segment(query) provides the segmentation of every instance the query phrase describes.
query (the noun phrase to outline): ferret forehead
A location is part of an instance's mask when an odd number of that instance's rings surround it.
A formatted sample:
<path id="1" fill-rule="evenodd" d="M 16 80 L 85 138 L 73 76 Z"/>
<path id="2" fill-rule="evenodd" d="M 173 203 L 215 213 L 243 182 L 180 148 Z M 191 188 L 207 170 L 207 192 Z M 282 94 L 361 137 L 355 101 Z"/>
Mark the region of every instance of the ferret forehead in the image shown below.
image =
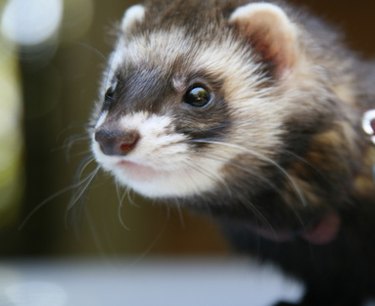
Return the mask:
<path id="1" fill-rule="evenodd" d="M 194 45 L 190 37 L 188 37 L 183 29 L 179 28 L 176 28 L 171 30 L 157 30 L 141 33 L 127 39 L 121 49 L 124 58 L 124 62 L 128 64 L 128 65 L 139 66 L 147 64 L 149 66 L 159 66 L 164 65 L 168 70 L 177 59 L 184 56 L 187 61 L 194 48 Z"/>
<path id="2" fill-rule="evenodd" d="M 217 36 L 213 34 L 213 38 L 209 39 L 199 36 L 199 33 L 192 35 L 183 28 L 176 27 L 168 30 L 162 29 L 140 33 L 131 37 L 121 39 L 118 44 L 112 57 L 111 70 L 115 70 L 122 67 L 124 71 L 129 67 L 136 67 L 140 69 L 143 67 L 157 67 L 166 71 L 170 74 L 174 73 L 186 76 L 190 72 L 195 72 L 204 71 L 213 75 L 233 76 L 232 71 L 244 71 L 244 64 L 251 63 L 251 51 L 243 42 L 238 40 L 234 34 L 228 29 L 225 35 Z M 246 69 L 251 72 L 252 70 Z"/>

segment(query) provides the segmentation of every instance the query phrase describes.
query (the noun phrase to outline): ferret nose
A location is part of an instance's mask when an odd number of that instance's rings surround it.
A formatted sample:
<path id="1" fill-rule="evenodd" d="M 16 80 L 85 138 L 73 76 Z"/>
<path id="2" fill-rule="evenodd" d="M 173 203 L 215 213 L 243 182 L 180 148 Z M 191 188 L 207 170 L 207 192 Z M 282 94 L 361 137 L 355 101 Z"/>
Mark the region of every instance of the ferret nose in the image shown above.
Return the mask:
<path id="1" fill-rule="evenodd" d="M 122 156 L 127 154 L 131 152 L 136 146 L 140 138 L 140 136 L 138 132 L 134 130 L 127 131 L 107 129 L 103 128 L 95 131 L 95 139 L 98 143 L 102 152 L 106 155 L 115 156 L 113 155 L 118 155 Z"/>

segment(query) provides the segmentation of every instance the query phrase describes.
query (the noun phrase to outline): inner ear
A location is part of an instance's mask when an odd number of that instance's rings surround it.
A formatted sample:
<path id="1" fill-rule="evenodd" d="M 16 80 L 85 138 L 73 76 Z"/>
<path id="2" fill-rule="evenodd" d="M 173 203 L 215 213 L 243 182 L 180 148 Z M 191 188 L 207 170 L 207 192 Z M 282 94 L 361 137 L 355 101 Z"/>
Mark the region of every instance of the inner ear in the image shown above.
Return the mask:
<path id="1" fill-rule="evenodd" d="M 278 77 L 282 77 L 287 72 L 291 70 L 295 67 L 298 57 L 297 27 L 290 20 L 282 9 L 274 4 L 264 3 L 253 3 L 237 8 L 231 15 L 228 21 L 236 27 L 240 32 L 261 56 L 263 60 L 271 63 L 274 68 L 274 74 Z"/>

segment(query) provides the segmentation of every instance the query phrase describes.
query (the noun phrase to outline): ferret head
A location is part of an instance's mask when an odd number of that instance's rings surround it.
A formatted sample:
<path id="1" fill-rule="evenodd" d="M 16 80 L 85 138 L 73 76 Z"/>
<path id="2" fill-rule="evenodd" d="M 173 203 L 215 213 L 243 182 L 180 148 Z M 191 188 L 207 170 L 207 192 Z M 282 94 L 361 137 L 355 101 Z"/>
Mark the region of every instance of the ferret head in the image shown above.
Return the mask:
<path id="1" fill-rule="evenodd" d="M 116 47 L 110 58 L 103 82 L 98 110 L 94 115 L 94 128 L 91 132 L 93 153 L 98 163 L 121 183 L 148 197 L 155 198 L 183 198 L 230 190 L 232 185 L 246 181 L 246 189 L 255 190 L 272 179 L 270 168 L 279 168 L 281 152 L 285 149 L 286 127 L 292 113 L 298 118 L 296 108 L 302 111 L 314 111 L 314 104 L 305 104 L 304 100 L 296 104 L 297 88 L 309 88 L 305 77 L 303 85 L 298 76 L 308 69 L 299 38 L 299 30 L 284 10 L 274 4 L 264 3 L 252 3 L 238 6 L 210 1 L 152 1 L 144 6 L 138 5 L 129 8 L 124 15 Z"/>

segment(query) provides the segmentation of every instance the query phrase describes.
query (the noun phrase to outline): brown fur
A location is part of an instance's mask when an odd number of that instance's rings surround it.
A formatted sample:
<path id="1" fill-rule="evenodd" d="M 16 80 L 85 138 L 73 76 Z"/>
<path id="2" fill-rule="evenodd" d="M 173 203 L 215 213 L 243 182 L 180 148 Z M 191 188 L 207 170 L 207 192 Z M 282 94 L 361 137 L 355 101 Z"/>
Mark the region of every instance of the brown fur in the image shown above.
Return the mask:
<path id="1" fill-rule="evenodd" d="M 272 1 L 282 8 L 297 34 L 289 37 L 285 31 L 272 30 L 272 20 L 265 23 L 261 18 L 247 25 L 246 18 L 229 22 L 231 14 L 240 6 L 257 1 L 236 0 L 182 1 L 152 0 L 145 3 L 145 19 L 138 21 L 119 35 L 128 42 L 123 48 L 130 48 L 125 61 L 115 68 L 120 85 L 115 95 L 116 102 L 109 106 L 108 120 L 117 121 L 123 114 L 144 111 L 161 115 L 173 113 L 173 131 L 187 136 L 191 156 L 226 159 L 226 163 L 216 175 L 221 177 L 212 189 L 188 196 L 169 198 L 165 201 L 178 201 L 216 216 L 224 231 L 239 250 L 277 264 L 286 272 L 302 280 L 306 286 L 306 294 L 300 305 L 360 306 L 366 298 L 375 296 L 375 186 L 372 175 L 372 168 L 375 162 L 375 150 L 371 142 L 361 129 L 362 114 L 374 105 L 375 66 L 362 60 L 345 47 L 339 34 L 323 22 L 280 1 Z M 202 80 L 215 95 L 215 103 L 204 109 L 192 109 L 180 103 L 181 96 L 189 85 L 187 80 Z M 311 242 L 305 237 L 333 212 L 341 224 L 336 235 L 322 244 Z M 288 45 L 278 48 L 277 38 Z"/>

